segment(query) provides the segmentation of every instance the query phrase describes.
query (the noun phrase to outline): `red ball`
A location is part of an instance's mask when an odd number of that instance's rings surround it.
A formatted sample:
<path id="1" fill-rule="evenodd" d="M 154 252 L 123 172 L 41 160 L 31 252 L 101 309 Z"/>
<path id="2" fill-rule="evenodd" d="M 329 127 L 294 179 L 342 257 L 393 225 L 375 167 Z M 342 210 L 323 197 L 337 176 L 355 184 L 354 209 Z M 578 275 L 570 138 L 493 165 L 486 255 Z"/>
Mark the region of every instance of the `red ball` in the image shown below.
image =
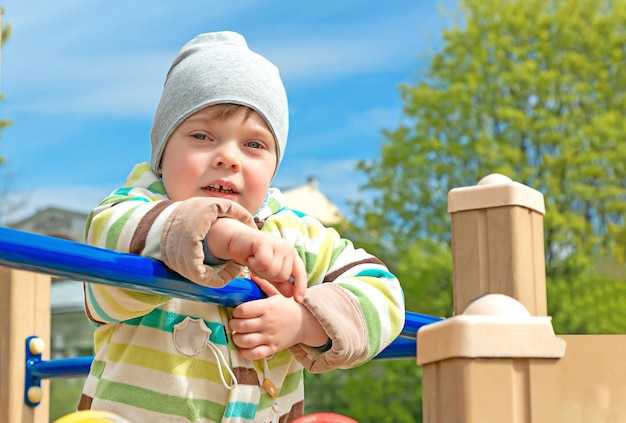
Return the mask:
<path id="1" fill-rule="evenodd" d="M 320 412 L 303 416 L 296 419 L 291 423 L 358 423 L 357 421 L 350 418 L 346 416 L 328 412 Z"/>

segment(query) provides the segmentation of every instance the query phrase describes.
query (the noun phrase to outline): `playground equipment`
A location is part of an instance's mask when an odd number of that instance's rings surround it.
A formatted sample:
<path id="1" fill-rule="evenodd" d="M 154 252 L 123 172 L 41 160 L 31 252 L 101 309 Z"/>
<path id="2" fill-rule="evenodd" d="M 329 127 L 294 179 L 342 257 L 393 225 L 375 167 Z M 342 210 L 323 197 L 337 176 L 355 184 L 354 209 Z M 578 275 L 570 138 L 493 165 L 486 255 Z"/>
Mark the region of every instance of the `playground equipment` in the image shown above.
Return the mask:
<path id="1" fill-rule="evenodd" d="M 543 241 L 544 202 L 542 194 L 501 175 L 488 175 L 475 186 L 452 189 L 449 194 L 452 236 L 454 316 L 444 319 L 408 312 L 403 334 L 379 358 L 417 357 L 417 363 L 423 367 L 423 416 L 426 423 L 463 422 L 561 422 L 576 423 L 626 421 L 626 366 L 622 365 L 626 337 L 621 335 L 555 335 L 547 311 Z M 0 228 L 0 264 L 8 267 L 0 267 L 0 422 L 48 422 L 48 378 L 62 374 L 86 372 L 91 357 L 71 362 L 48 360 L 50 331 L 50 277 L 44 273 L 177 295 L 202 301 L 217 301 L 225 297 L 223 289 L 215 290 L 187 283 L 177 275 L 153 260 L 83 245 Z M 258 289 L 247 280 L 236 280 L 226 288 L 232 305 L 259 297 Z"/>

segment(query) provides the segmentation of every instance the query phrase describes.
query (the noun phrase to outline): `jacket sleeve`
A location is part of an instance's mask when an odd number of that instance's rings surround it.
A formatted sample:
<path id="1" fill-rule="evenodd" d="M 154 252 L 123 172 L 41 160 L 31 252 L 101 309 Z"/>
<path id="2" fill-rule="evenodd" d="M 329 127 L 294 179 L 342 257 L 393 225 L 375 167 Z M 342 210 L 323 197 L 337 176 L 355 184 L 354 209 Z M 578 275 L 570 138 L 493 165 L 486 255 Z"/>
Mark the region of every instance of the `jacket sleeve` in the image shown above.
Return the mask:
<path id="1" fill-rule="evenodd" d="M 104 200 L 90 215 L 86 230 L 86 242 L 92 245 L 140 255 L 163 261 L 165 265 L 193 282 L 206 286 L 221 287 L 240 274 L 241 266 L 231 261 L 219 266 L 204 265 L 204 251 L 202 243 L 211 226 L 217 219 L 226 217 L 236 219 L 256 228 L 253 218 L 244 208 L 229 200 L 199 197 L 177 202 L 165 199 L 153 201 L 147 196 L 138 195 L 135 188 L 133 196 L 113 194 Z M 97 323 L 117 322 L 144 315 L 170 299 L 168 297 L 109 286 L 87 283 L 85 289 L 86 311 L 91 320 Z"/>
<path id="2" fill-rule="evenodd" d="M 352 242 L 342 238 L 334 229 L 325 227 L 315 219 L 308 217 L 284 217 L 284 212 L 282 218 L 268 221 L 261 230 L 275 232 L 280 236 L 289 237 L 298 232 L 295 242 L 298 249 L 302 251 L 309 277 L 309 285 L 303 304 L 318 320 L 331 340 L 331 348 L 324 350 L 300 344 L 291 348 L 292 354 L 309 372 L 318 373 L 340 368 L 351 368 L 369 361 L 391 343 L 401 332 L 405 318 L 404 296 L 399 281 L 380 260 L 363 250 L 354 248 Z"/>

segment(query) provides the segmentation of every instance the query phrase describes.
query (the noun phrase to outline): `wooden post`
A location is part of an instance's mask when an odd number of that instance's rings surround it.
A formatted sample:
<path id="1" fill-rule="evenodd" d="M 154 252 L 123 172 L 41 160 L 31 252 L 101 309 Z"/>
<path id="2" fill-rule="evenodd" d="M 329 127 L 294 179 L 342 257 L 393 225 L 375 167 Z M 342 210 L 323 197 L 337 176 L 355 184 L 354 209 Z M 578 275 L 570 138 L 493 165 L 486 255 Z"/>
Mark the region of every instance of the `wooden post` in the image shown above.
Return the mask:
<path id="1" fill-rule="evenodd" d="M 516 299 L 500 294 L 491 294 L 482 297 L 471 304 L 463 314 L 422 328 L 418 332 L 418 363 L 423 369 L 423 423 L 444 423 L 448 422 L 465 423 L 551 423 L 571 420 L 560 420 L 558 379 L 555 371 L 558 360 L 564 356 L 566 347 L 564 340 L 555 336 L 549 316 L 532 316 Z M 543 376 L 538 381 L 537 373 Z M 542 407 L 545 403 L 553 406 Z"/>
<path id="2" fill-rule="evenodd" d="M 45 341 L 45 349 L 42 355 L 44 359 L 49 359 L 50 321 L 50 293 L 51 277 L 47 275 L 0 267 L 0 422 L 15 423 L 48 423 L 49 407 L 49 381 L 42 381 L 43 397 L 40 404 L 35 407 L 28 407 L 24 401 L 25 375 L 25 358 L 26 338 L 34 334 Z"/>
<path id="3" fill-rule="evenodd" d="M 545 212 L 543 196 L 540 192 L 511 180 L 503 175 L 493 174 L 484 178 L 475 186 L 454 189 L 449 192 L 448 210 L 451 215 L 452 229 L 453 288 L 454 314 L 460 314 L 476 298 L 491 293 L 501 293 L 519 300 L 532 315 L 547 316 L 543 222 Z"/>
<path id="4" fill-rule="evenodd" d="M 626 335 L 555 335 L 547 313 L 543 248 L 543 195 L 500 175 L 489 175 L 476 186 L 452 190 L 449 195 L 449 210 L 452 215 L 452 225 L 455 317 L 422 327 L 417 334 L 417 363 L 422 366 L 424 423 L 501 423 L 548 423 L 561 422 L 576 423 L 626 421 L 626 367 L 623 363 L 623 353 L 626 349 Z"/>
<path id="5" fill-rule="evenodd" d="M 454 317 L 422 328 L 418 333 L 418 364 L 423 367 L 424 423 L 442 423 L 450 421 L 465 423 L 557 421 L 549 410 L 547 420 L 534 419 L 530 405 L 533 400 L 534 370 L 554 363 L 565 354 L 565 342 L 555 336 L 547 310 L 543 229 L 544 200 L 541 193 L 498 174 L 485 177 L 475 186 L 450 190 L 448 207 L 452 223 L 452 246 Z"/>

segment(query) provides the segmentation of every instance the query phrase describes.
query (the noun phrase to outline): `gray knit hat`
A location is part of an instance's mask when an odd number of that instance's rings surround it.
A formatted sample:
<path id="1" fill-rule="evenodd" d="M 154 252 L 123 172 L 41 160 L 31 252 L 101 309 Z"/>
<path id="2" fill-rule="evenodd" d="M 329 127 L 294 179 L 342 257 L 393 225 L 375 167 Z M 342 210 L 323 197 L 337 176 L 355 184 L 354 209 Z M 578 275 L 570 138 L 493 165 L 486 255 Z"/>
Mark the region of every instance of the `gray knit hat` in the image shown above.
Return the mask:
<path id="1" fill-rule="evenodd" d="M 265 119 L 275 138 L 277 150 L 277 167 L 281 161 L 286 147 L 288 131 L 288 105 L 286 93 L 277 67 L 263 57 L 249 49 L 243 36 L 234 32 L 215 32 L 198 35 L 182 47 L 171 66 L 166 78 L 162 95 L 155 114 L 151 134 L 151 167 L 157 173 L 166 143 L 176 128 L 190 115 L 210 105 L 225 103 L 245 105 L 256 111 Z"/>

